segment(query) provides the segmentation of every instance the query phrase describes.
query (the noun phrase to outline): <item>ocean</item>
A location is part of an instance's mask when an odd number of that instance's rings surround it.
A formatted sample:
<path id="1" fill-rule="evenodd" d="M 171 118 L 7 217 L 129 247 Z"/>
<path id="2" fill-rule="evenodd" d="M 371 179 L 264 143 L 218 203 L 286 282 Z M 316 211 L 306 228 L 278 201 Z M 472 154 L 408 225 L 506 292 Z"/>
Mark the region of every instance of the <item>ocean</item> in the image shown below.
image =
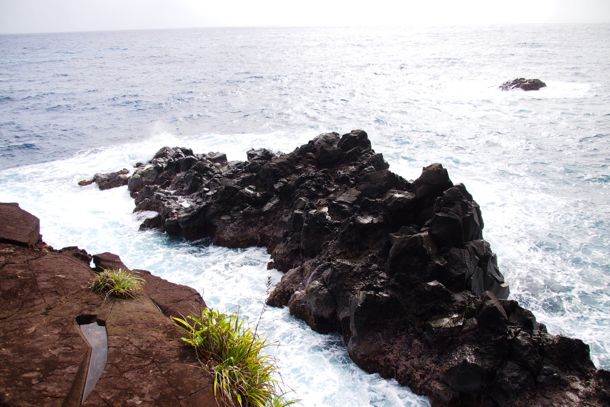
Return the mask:
<path id="1" fill-rule="evenodd" d="M 393 171 L 408 179 L 417 179 L 422 167 L 434 162 L 443 163 L 455 183 L 464 183 L 481 207 L 485 224 L 484 235 L 498 256 L 499 266 L 511 286 L 511 297 L 530 309 L 551 333 L 579 337 L 589 344 L 596 367 L 610 369 L 610 42 L 610 25 L 514 25 L 510 26 L 390 28 L 242 28 L 15 35 L 0 35 L 0 201 L 15 201 L 40 218 L 43 238 L 54 247 L 77 245 L 92 253 L 110 251 L 120 255 L 129 267 L 147 269 L 167 279 L 196 288 L 210 306 L 239 313 L 268 337 L 285 383 L 302 406 L 421 406 L 429 402 L 394 382 L 363 372 L 349 360 L 338 336 L 317 334 L 283 310 L 263 307 L 267 292 L 282 274 L 265 268 L 270 256 L 260 248 L 237 250 L 173 240 L 158 232 L 138 230 L 142 214 L 132 214 L 133 204 L 125 187 L 103 192 L 92 186 L 81 188 L 76 183 L 98 172 L 114 171 L 149 159 L 162 146 L 187 146 L 198 152 L 225 151 L 230 160 L 244 160 L 247 149 L 262 147 L 288 152 L 322 132 L 366 129 L 375 150 L 382 153 Z M 516 77 L 541 78 L 548 86 L 537 92 L 501 92 L 497 86 Z"/>

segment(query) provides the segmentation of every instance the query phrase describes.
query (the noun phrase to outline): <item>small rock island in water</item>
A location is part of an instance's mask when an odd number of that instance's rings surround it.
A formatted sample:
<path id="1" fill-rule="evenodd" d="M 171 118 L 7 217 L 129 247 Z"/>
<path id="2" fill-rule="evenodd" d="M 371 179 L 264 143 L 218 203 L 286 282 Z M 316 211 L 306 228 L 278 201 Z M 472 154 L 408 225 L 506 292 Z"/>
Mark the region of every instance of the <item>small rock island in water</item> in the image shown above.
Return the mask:
<path id="1" fill-rule="evenodd" d="M 356 130 L 342 136 L 335 133 L 323 134 L 288 154 L 279 154 L 266 149 L 249 150 L 246 161 L 228 162 L 224 153 L 194 154 L 189 148 L 162 148 L 147 164 L 139 165 L 127 183 L 137 211 L 152 210 L 159 214 L 145 221 L 141 228 L 153 228 L 188 239 L 210 238 L 213 243 L 230 247 L 265 246 L 272 257 L 270 265 L 286 273 L 267 299 L 268 305 L 289 307 L 291 313 L 320 333 L 340 333 L 352 359 L 365 370 L 396 379 L 417 393 L 429 396 L 433 405 L 472 406 L 519 406 L 608 405 L 610 401 L 610 373 L 596 369 L 590 359 L 588 346 L 578 339 L 551 335 L 532 313 L 508 298 L 509 288 L 497 266 L 496 257 L 482 235 L 483 221 L 480 209 L 464 185 L 453 183 L 440 163 L 427 166 L 417 180 L 410 182 L 390 171 L 381 154 L 375 153 L 365 131 Z"/>
<path id="2" fill-rule="evenodd" d="M 511 81 L 504 82 L 500 87 L 501 90 L 506 91 L 512 90 L 519 89 L 526 91 L 535 91 L 547 86 L 544 82 L 539 79 L 532 79 L 518 78 Z"/>

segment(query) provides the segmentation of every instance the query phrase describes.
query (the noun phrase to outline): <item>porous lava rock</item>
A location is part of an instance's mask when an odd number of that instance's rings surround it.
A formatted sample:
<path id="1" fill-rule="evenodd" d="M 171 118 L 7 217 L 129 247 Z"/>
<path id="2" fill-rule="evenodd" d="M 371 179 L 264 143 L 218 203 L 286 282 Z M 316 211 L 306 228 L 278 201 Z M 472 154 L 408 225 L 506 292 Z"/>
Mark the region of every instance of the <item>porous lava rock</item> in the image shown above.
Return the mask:
<path id="1" fill-rule="evenodd" d="M 506 91 L 512 90 L 519 89 L 526 91 L 533 91 L 538 90 L 547 86 L 544 82 L 539 79 L 532 79 L 518 78 L 511 81 L 504 82 L 500 87 L 501 90 Z"/>
<path id="2" fill-rule="evenodd" d="M 500 406 L 564 405 L 566 399 L 600 406 L 607 402 L 607 371 L 596 370 L 589 357 L 589 348 L 582 341 L 549 334 L 530 312 L 507 298 L 509 291 L 489 244 L 483 238 L 483 221 L 480 209 L 463 184 L 454 184 L 442 164 L 433 164 L 424 168 L 420 177 L 411 183 L 391 171 L 382 155 L 374 151 L 365 131 L 356 130 L 341 136 L 335 133 L 323 134 L 285 155 L 265 149 L 249 150 L 246 161 L 227 162 L 184 148 L 163 147 L 149 162 L 137 169 L 128 184 L 138 211 L 156 211 L 158 215 L 143 222 L 141 228 L 155 228 L 188 239 L 209 238 L 215 244 L 231 247 L 265 246 L 271 255 L 272 266 L 286 273 L 266 301 L 273 306 L 284 306 L 319 333 L 340 333 L 353 360 L 362 368 L 409 386 L 416 392 L 430 397 L 434 405 L 473 406 Z"/>
<path id="3" fill-rule="evenodd" d="M 180 343 L 181 331 L 169 320 L 168 315 L 184 315 L 199 311 L 205 304 L 197 292 L 190 288 L 165 281 L 146 272 L 138 272 L 146 280 L 144 293 L 131 300 L 111 300 L 92 292 L 90 286 L 95 274 L 89 265 L 91 256 L 81 249 L 70 247 L 57 251 L 40 242 L 7 239 L 0 243 L 0 406 L 7 406 L 154 406 L 216 406 L 211 377 L 201 369 L 191 350 Z M 85 400 L 81 401 L 91 350 L 80 333 L 78 321 L 97 320 L 105 325 L 108 345 L 106 366 L 98 382 Z M 21 219 L 25 222 L 0 223 L 0 236 L 39 236 L 38 219 L 14 205 L 0 204 L 0 219 Z"/>

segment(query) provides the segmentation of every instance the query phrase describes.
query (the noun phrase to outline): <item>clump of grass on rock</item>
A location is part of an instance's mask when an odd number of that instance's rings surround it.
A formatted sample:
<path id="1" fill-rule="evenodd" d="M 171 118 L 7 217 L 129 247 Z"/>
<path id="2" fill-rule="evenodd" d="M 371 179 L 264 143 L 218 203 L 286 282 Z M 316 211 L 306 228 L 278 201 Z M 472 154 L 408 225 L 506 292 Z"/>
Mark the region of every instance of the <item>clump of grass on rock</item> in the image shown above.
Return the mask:
<path id="1" fill-rule="evenodd" d="M 123 269 L 105 269 L 97 275 L 91 285 L 91 289 L 95 292 L 103 295 L 106 297 L 111 297 L 125 299 L 134 298 L 142 289 L 144 281 L 142 278 L 131 272 Z"/>
<path id="2" fill-rule="evenodd" d="M 214 377 L 214 393 L 219 403 L 225 406 L 239 407 L 254 406 L 260 407 L 271 406 L 287 406 L 295 403 L 284 399 L 285 394 L 282 390 L 277 377 L 277 368 L 273 359 L 262 352 L 267 345 L 265 340 L 259 337 L 256 332 L 246 327 L 237 315 L 223 313 L 209 309 L 204 309 L 199 316 L 188 316 L 184 318 L 173 318 L 176 322 L 188 335 L 181 339 L 189 345 L 195 348 L 199 360 L 210 368 Z"/>

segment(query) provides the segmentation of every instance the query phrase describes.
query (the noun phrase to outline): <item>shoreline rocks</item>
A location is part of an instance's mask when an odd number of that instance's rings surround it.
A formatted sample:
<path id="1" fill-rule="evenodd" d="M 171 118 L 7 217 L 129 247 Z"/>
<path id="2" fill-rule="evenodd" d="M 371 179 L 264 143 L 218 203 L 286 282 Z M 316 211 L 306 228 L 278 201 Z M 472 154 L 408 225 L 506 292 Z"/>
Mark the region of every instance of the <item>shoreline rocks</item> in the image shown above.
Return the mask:
<path id="1" fill-rule="evenodd" d="M 504 91 L 519 89 L 526 91 L 536 91 L 547 86 L 544 82 L 539 79 L 532 79 L 518 78 L 511 81 L 504 82 L 499 88 Z"/>
<path id="2" fill-rule="evenodd" d="M 130 178 L 130 172 L 127 168 L 123 168 L 122 170 L 114 172 L 107 173 L 103 173 L 95 174 L 93 178 L 89 179 L 82 180 L 78 182 L 78 186 L 87 186 L 93 183 L 97 183 L 99 190 L 104 190 L 118 187 L 122 186 L 127 185 Z"/>
<path id="3" fill-rule="evenodd" d="M 247 161 L 231 162 L 218 158 L 219 154 L 195 154 L 189 149 L 164 147 L 147 163 L 137 169 L 127 184 L 138 211 L 156 211 L 158 216 L 145 220 L 141 227 L 157 229 L 187 239 L 209 238 L 213 243 L 230 247 L 264 246 L 272 256 L 272 266 L 286 273 L 266 300 L 269 305 L 284 306 L 318 332 L 341 334 L 352 359 L 364 369 L 394 379 L 431 398 L 434 405 L 563 405 L 566 399 L 600 406 L 608 403 L 608 372 L 595 369 L 589 357 L 589 347 L 580 340 L 550 335 L 530 312 L 507 298 L 509 291 L 490 246 L 483 238 L 483 219 L 478 205 L 462 184 L 454 185 L 440 163 L 425 167 L 417 180 L 410 182 L 391 172 L 381 154 L 375 153 L 365 132 L 356 130 L 342 136 L 335 133 L 322 134 L 287 155 L 262 149 L 248 151 Z"/>
<path id="4" fill-rule="evenodd" d="M 0 219 L 13 219 L 12 223 L 0 222 L 0 361 L 0 406 L 69 406 L 147 405 L 166 406 L 217 406 L 213 391 L 213 379 L 204 373 L 190 350 L 180 342 L 181 333 L 167 316 L 197 313 L 205 304 L 197 292 L 191 288 L 171 283 L 144 271 L 132 270 L 145 280 L 144 292 L 131 301 L 107 300 L 91 291 L 89 286 L 95 274 L 89 264 L 92 257 L 100 264 L 110 261 L 123 264 L 117 256 L 106 253 L 94 257 L 73 246 L 56 251 L 42 242 L 37 218 L 21 209 L 17 204 L 0 204 Z M 86 399 L 81 401 L 86 379 L 91 349 L 80 331 L 80 324 L 94 321 L 105 327 L 107 338 L 107 358 L 103 373 Z"/>
<path id="5" fill-rule="evenodd" d="M 0 242 L 4 242 L 26 246 L 33 246 L 41 241 L 41 237 L 39 229 L 40 225 L 38 218 L 21 209 L 17 203 L 0 203 Z"/>

